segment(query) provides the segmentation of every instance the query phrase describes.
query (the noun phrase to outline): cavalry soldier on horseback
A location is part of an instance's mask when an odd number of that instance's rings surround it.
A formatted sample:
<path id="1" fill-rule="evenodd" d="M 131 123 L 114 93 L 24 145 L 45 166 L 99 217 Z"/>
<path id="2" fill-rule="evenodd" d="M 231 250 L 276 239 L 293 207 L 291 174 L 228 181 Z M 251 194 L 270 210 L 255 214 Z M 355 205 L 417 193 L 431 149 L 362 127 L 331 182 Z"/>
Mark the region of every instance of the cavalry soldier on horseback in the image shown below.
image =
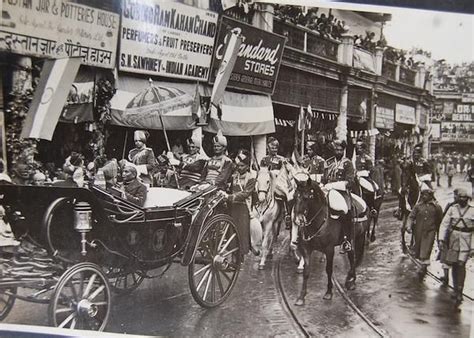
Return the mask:
<path id="1" fill-rule="evenodd" d="M 307 169 L 311 179 L 312 180 L 321 184 L 326 182 L 327 168 L 327 164 L 324 158 L 320 157 L 320 148 L 316 142 L 309 139 L 306 144 L 307 152 L 303 158 L 302 162 L 302 166 Z"/>
<path id="2" fill-rule="evenodd" d="M 420 187 L 422 182 L 426 184 L 432 189 L 431 181 L 432 169 L 428 161 L 422 157 L 422 146 L 423 145 L 419 144 L 414 147 L 412 161 L 407 162 L 405 169 L 407 175 L 402 175 L 402 187 L 406 187 L 410 178 L 415 178 L 417 181 Z"/>
<path id="3" fill-rule="evenodd" d="M 353 218 L 356 216 L 352 214 L 354 211 L 352 198 L 350 192 L 354 189 L 355 176 L 355 172 L 353 164 L 348 158 L 344 156 L 346 145 L 346 141 L 334 141 L 334 155 L 335 153 L 334 161 L 329 165 L 328 172 L 328 181 L 327 188 L 336 190 L 344 197 L 345 206 L 338 206 L 339 211 L 343 214 L 343 222 L 342 220 L 344 235 L 344 239 L 341 245 L 341 252 L 344 253 L 352 251 L 352 245 L 350 239 L 352 236 L 354 225 Z M 341 187 L 335 185 L 336 181 L 338 183 L 343 183 Z"/>
<path id="4" fill-rule="evenodd" d="M 275 173 L 275 177 L 277 177 L 278 173 L 287 162 L 288 160 L 284 157 L 278 154 L 279 148 L 279 141 L 273 137 L 269 137 L 267 140 L 267 156 L 263 157 L 259 166 L 267 168 L 270 171 Z M 290 229 L 291 223 L 291 217 L 288 211 L 287 207 L 287 199 L 285 195 L 281 192 L 275 191 L 275 199 L 278 201 L 276 202 L 284 204 L 282 208 L 286 226 L 287 230 Z M 280 215 L 277 216 L 280 217 Z"/>
<path id="5" fill-rule="evenodd" d="M 203 177 L 205 183 L 209 183 L 218 187 L 223 190 L 227 190 L 227 185 L 232 174 L 233 168 L 233 163 L 231 159 L 225 155 L 225 153 L 227 146 L 227 139 L 223 136 L 220 130 L 217 135 L 213 139 L 213 144 L 214 156 L 208 160 L 204 168 L 202 177 Z"/>

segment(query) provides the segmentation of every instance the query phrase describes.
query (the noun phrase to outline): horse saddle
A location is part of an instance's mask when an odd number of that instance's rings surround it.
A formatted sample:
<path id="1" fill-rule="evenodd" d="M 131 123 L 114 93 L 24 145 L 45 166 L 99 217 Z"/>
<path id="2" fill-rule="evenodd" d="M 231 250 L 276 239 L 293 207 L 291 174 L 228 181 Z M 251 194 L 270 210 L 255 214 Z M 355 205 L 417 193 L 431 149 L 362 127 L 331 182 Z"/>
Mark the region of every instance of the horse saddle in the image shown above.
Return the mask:
<path id="1" fill-rule="evenodd" d="M 359 177 L 359 183 L 360 185 L 363 189 L 372 193 L 374 193 L 379 190 L 379 187 L 376 182 L 367 177 Z"/>
<path id="2" fill-rule="evenodd" d="M 328 202 L 330 210 L 330 216 L 334 219 L 338 219 L 342 215 L 347 215 L 351 207 L 345 197 L 338 191 L 334 189 L 330 189 L 328 195 Z M 363 221 L 364 219 L 367 208 L 367 205 L 364 200 L 360 197 L 356 195 L 351 193 L 352 199 L 352 207 L 355 211 L 356 217 L 356 221 Z"/>

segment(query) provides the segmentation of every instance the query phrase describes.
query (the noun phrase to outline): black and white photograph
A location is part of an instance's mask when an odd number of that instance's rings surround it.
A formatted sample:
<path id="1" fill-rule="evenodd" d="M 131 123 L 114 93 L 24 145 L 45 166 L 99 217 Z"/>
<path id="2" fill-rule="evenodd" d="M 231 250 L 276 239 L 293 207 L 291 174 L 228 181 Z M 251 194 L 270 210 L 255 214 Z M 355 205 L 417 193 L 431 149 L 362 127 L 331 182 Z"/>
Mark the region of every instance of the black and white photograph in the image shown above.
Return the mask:
<path id="1" fill-rule="evenodd" d="M 333 337 L 468 337 L 473 336 L 474 270 L 474 5 L 467 1 L 354 0 L 350 2 L 302 0 L 3 0 L 0 4 L 0 332 L 0 337 Z"/>

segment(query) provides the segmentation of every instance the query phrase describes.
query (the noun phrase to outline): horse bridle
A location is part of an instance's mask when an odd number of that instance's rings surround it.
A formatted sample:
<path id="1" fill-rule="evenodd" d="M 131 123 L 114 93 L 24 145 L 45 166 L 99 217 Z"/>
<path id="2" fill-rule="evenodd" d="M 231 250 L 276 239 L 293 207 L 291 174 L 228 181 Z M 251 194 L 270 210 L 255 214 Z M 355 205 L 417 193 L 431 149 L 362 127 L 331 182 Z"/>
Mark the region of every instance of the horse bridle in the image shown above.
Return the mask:
<path id="1" fill-rule="evenodd" d="M 323 228 L 322 226 L 325 221 L 326 223 L 326 219 L 325 217 L 319 225 L 319 226 L 318 230 L 312 235 L 308 237 L 306 237 L 305 230 L 309 228 L 312 224 L 316 218 L 323 210 L 323 208 L 319 208 L 321 209 L 313 215 L 309 221 L 303 222 L 304 223 L 297 226 L 302 229 L 301 233 L 302 235 L 302 239 L 305 241 L 309 241 L 319 235 Z"/>

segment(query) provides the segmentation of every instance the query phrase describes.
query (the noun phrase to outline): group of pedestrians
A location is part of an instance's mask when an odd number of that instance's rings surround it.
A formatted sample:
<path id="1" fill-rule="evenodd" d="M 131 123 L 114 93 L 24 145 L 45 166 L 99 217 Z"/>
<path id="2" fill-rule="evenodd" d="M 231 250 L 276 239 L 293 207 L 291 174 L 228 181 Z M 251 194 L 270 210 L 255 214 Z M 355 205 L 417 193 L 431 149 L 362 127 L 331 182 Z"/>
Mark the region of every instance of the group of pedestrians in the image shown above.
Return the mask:
<path id="1" fill-rule="evenodd" d="M 466 278 L 466 263 L 474 254 L 474 206 L 470 204 L 471 196 L 470 189 L 458 188 L 454 190 L 455 199 L 445 207 L 444 212 L 435 198 L 431 180 L 422 182 L 419 187 L 420 193 L 419 200 L 408 215 L 406 228 L 409 233 L 413 233 L 413 243 L 410 251 L 421 264 L 420 273 L 423 277 L 427 270 L 435 241 L 437 240 L 439 251 L 438 259 L 442 264 L 444 272 L 442 278 L 444 286 L 449 284 L 449 269 L 452 269 L 452 280 L 455 291 L 454 297 L 456 306 L 461 305 L 465 278 Z M 412 164 L 415 170 L 411 173 L 405 169 L 402 176 L 407 180 L 413 176 L 418 180 L 425 175 L 432 172 L 430 162 L 419 157 L 419 153 L 414 153 Z M 445 168 L 449 179 L 450 171 L 456 170 L 451 161 L 448 160 Z M 451 188 L 451 180 L 449 180 L 448 188 Z"/>

